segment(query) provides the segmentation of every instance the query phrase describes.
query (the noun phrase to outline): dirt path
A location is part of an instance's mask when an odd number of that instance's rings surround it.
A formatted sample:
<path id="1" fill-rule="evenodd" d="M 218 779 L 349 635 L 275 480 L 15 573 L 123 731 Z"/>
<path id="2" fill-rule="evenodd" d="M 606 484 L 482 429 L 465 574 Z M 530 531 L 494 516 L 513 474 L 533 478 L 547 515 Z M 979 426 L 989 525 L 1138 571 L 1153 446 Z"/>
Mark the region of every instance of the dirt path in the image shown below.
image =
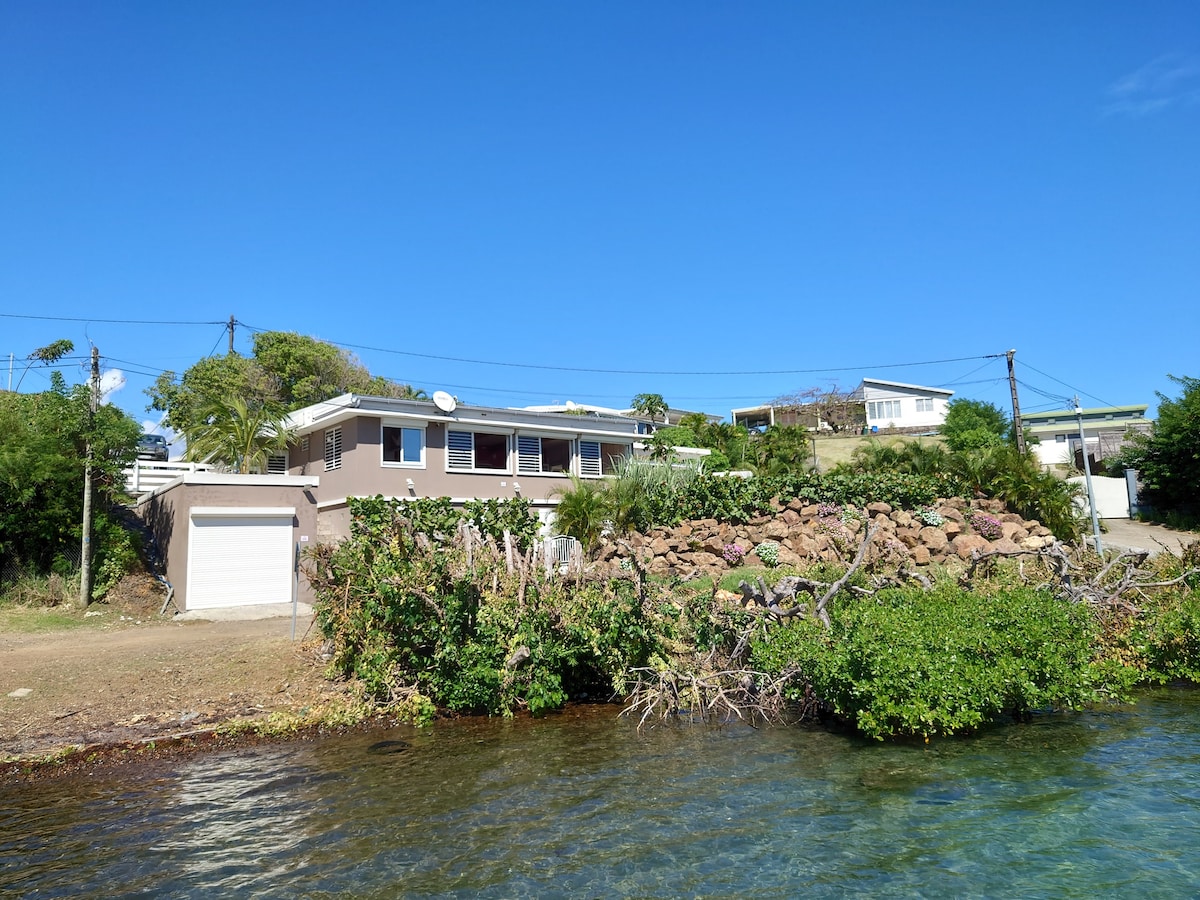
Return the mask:
<path id="1" fill-rule="evenodd" d="M 1193 532 L 1176 531 L 1162 526 L 1129 519 L 1104 519 L 1103 523 L 1106 530 L 1100 537 L 1105 548 L 1122 549 L 1147 549 L 1153 554 L 1166 550 L 1179 556 L 1187 545 L 1200 540 L 1200 535 Z"/>
<path id="2" fill-rule="evenodd" d="M 316 639 L 300 640 L 310 623 L 299 621 L 296 642 L 291 641 L 291 619 L 150 624 L 113 631 L 84 629 L 50 634 L 0 634 L 0 757 L 44 753 L 72 744 L 106 744 L 176 734 L 228 719 L 264 717 L 275 711 L 298 711 L 341 695 L 343 687 L 325 680 Z"/>

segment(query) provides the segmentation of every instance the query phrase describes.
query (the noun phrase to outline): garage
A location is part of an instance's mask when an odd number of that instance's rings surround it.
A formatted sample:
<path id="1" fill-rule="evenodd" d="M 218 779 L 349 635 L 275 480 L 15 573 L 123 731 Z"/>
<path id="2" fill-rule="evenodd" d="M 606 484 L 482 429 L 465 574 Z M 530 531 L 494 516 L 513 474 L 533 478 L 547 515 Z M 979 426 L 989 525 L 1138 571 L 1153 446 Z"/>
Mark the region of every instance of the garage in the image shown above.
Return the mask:
<path id="1" fill-rule="evenodd" d="M 194 507 L 190 510 L 187 575 L 187 609 L 202 609 L 267 604 L 290 603 L 292 599 L 295 507 L 240 508 L 236 507 Z"/>

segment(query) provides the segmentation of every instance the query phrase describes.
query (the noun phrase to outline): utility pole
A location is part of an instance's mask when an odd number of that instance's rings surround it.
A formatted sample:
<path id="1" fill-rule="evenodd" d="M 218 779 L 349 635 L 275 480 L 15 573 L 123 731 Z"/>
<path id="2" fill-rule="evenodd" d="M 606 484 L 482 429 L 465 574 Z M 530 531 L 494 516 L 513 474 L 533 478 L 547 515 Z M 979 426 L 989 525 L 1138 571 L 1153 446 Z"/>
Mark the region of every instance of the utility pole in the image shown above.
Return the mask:
<path id="1" fill-rule="evenodd" d="M 234 354 L 234 343 L 235 321 L 235 317 L 231 314 L 228 324 L 228 355 L 231 356 Z"/>
<path id="2" fill-rule="evenodd" d="M 84 482 L 81 560 L 81 576 L 80 593 L 77 606 L 84 609 L 89 605 L 92 586 L 92 549 L 91 544 L 93 515 L 92 510 L 93 453 L 92 432 L 98 403 L 99 387 L 99 355 L 97 346 L 93 346 L 91 356 L 91 370 L 89 408 L 87 423 L 87 437 Z"/>
<path id="3" fill-rule="evenodd" d="M 1013 414 L 1013 427 L 1016 439 L 1018 451 L 1023 456 L 1026 452 L 1026 444 L 1020 410 L 1015 376 L 1014 361 L 1015 349 L 1010 349 L 1006 353 Z"/>
<path id="4" fill-rule="evenodd" d="M 1090 462 L 1087 451 L 1082 412 L 1077 394 L 1074 398 L 1074 411 L 1077 417 L 1089 507 L 1091 514 L 1095 546 L 1097 553 L 1103 556 L 1103 547 L 1101 541 L 1101 535 L 1095 499 Z"/>

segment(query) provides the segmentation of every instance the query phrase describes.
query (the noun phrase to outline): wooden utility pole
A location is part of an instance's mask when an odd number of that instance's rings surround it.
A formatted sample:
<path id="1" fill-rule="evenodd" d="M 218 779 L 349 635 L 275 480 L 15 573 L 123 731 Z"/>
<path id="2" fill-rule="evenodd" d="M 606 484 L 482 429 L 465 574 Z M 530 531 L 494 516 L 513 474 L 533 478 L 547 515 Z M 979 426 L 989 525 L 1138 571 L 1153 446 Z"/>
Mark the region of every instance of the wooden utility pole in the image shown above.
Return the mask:
<path id="1" fill-rule="evenodd" d="M 1006 353 L 1013 412 L 1013 426 L 1018 450 L 1023 456 L 1026 452 L 1026 444 L 1020 410 L 1015 376 L 1014 361 L 1015 349 L 1011 349 Z"/>
<path id="2" fill-rule="evenodd" d="M 98 402 L 99 388 L 99 357 L 98 348 L 93 345 L 91 355 L 91 368 L 89 410 L 87 421 L 87 436 L 84 482 L 81 558 L 81 580 L 78 607 L 86 609 L 89 604 L 92 587 L 92 503 L 93 455 L 92 434 Z"/>
<path id="3" fill-rule="evenodd" d="M 228 324 L 228 355 L 232 356 L 234 352 L 235 320 L 235 316 L 231 315 Z"/>

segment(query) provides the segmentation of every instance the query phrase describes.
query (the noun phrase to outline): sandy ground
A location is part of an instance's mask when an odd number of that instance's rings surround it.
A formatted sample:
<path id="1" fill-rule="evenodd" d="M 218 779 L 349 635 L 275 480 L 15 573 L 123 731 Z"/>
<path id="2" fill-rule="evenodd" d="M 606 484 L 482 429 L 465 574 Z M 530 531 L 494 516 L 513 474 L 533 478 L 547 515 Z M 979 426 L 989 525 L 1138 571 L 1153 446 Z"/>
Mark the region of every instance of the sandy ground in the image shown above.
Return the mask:
<path id="1" fill-rule="evenodd" d="M 1128 519 L 1104 519 L 1103 524 L 1105 530 L 1101 534 L 1101 541 L 1105 549 L 1145 549 L 1154 554 L 1165 551 L 1181 556 L 1184 547 L 1200 540 L 1200 534 L 1173 530 L 1161 526 Z"/>
<path id="2" fill-rule="evenodd" d="M 82 628 L 66 632 L 42 634 L 0 634 L 0 758 L 45 753 L 70 745 L 102 745 L 177 734 L 203 728 L 205 724 L 240 718 L 260 718 L 278 711 L 299 711 L 344 694 L 344 686 L 326 680 L 316 632 L 303 639 L 311 620 L 299 620 L 296 641 L 291 640 L 291 618 L 208 622 L 160 623 L 150 618 L 150 623 L 114 630 Z"/>

